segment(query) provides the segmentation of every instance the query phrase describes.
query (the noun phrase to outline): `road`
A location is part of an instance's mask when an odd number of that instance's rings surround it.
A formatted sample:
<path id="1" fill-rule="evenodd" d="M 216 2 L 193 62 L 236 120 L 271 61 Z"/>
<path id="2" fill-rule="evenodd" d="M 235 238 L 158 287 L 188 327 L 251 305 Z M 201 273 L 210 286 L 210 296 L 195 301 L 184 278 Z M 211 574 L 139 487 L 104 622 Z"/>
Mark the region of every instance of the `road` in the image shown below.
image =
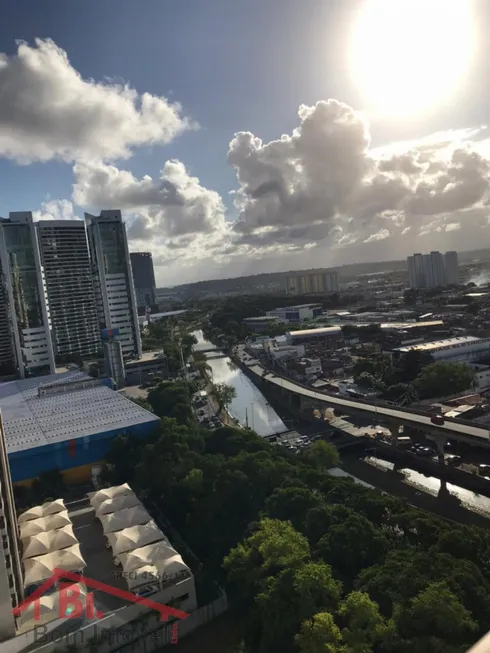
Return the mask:
<path id="1" fill-rule="evenodd" d="M 316 391 L 312 389 L 268 371 L 257 360 L 247 359 L 242 345 L 234 351 L 238 358 L 257 377 L 291 392 L 310 398 L 330 406 L 363 413 L 397 423 L 406 425 L 433 433 L 440 433 L 455 439 L 460 439 L 470 443 L 475 439 L 486 446 L 490 446 L 490 429 L 455 420 L 447 419 L 443 426 L 435 426 L 431 421 L 431 416 L 415 410 L 387 406 L 382 404 L 376 405 L 363 400 L 355 400 Z"/>

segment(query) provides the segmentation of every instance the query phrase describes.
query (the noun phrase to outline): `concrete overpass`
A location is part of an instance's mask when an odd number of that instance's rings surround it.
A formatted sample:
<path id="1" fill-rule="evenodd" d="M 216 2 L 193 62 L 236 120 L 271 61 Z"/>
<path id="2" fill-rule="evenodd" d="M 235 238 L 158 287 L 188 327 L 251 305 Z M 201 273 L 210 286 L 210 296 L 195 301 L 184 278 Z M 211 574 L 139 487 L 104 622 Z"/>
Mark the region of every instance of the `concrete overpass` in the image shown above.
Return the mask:
<path id="1" fill-rule="evenodd" d="M 388 426 L 395 439 L 400 425 L 422 431 L 435 442 L 440 453 L 447 438 L 462 441 L 468 444 L 490 448 L 490 429 L 474 425 L 459 419 L 447 418 L 441 427 L 431 423 L 431 414 L 409 408 L 393 407 L 384 403 L 374 405 L 370 401 L 348 398 L 317 391 L 307 386 L 270 372 L 256 361 L 242 362 L 256 378 L 258 383 L 263 382 L 277 386 L 281 391 L 295 394 L 300 396 L 304 403 L 319 408 L 323 406 L 342 408 L 348 414 L 358 413 L 372 416 L 383 421 L 383 425 Z"/>

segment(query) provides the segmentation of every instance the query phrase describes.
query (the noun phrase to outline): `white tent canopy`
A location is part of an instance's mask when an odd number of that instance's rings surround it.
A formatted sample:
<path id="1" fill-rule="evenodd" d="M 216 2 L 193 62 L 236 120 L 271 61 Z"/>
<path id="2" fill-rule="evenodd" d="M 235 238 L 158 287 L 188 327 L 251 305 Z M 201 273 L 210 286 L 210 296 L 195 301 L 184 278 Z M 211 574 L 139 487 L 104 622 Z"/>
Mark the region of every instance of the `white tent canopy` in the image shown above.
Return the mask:
<path id="1" fill-rule="evenodd" d="M 84 569 L 86 564 L 80 552 L 80 547 L 78 543 L 70 547 L 36 557 L 27 559 L 23 561 L 24 569 L 24 587 L 31 585 L 38 584 L 51 577 L 53 570 L 57 568 L 69 571 L 80 571 Z"/>
<path id="2" fill-rule="evenodd" d="M 99 518 L 105 535 L 134 526 L 147 523 L 151 521 L 151 517 L 142 505 L 138 505 L 133 507 L 121 510 L 117 512 L 105 515 L 106 514 L 101 514 Z"/>
<path id="3" fill-rule="evenodd" d="M 125 573 L 133 572 L 139 568 L 148 565 L 155 565 L 160 560 L 166 560 L 178 554 L 166 539 L 156 543 L 119 555 L 118 558 L 122 565 Z"/>
<path id="4" fill-rule="evenodd" d="M 21 523 L 55 514 L 66 510 L 66 508 L 63 499 L 57 499 L 57 500 L 45 503 L 39 506 L 32 507 L 18 516 L 18 523 Z"/>
<path id="5" fill-rule="evenodd" d="M 157 567 L 151 565 L 147 565 L 139 568 L 128 575 L 127 580 L 128 588 L 131 590 L 147 585 L 159 585 L 160 583 L 159 573 Z"/>
<path id="6" fill-rule="evenodd" d="M 112 549 L 114 556 L 143 547 L 155 542 L 162 541 L 165 537 L 153 520 L 147 523 L 142 525 L 138 525 L 108 534 L 107 538 Z"/>
<path id="7" fill-rule="evenodd" d="M 122 510 L 136 506 L 140 506 L 142 505 L 134 493 L 121 495 L 111 499 L 107 499 L 98 505 L 95 509 L 96 516 L 100 518 L 101 515 L 114 513 Z"/>
<path id="8" fill-rule="evenodd" d="M 73 532 L 73 528 L 71 524 L 59 529 L 40 533 L 22 540 L 23 550 L 23 560 L 67 548 L 79 542 Z"/>
<path id="9" fill-rule="evenodd" d="M 37 626 L 59 619 L 59 593 L 55 592 L 46 596 L 42 596 L 39 600 L 39 617 L 35 618 L 34 609 L 35 611 L 35 602 L 30 603 L 23 611 L 19 619 L 18 627 L 20 631 L 25 632 L 33 629 Z M 72 584 L 76 595 L 82 599 L 86 596 L 87 590 L 86 586 L 81 584 Z M 78 593 L 76 589 L 78 587 Z"/>
<path id="10" fill-rule="evenodd" d="M 21 523 L 19 527 L 20 533 L 20 538 L 24 539 L 40 533 L 61 528 L 72 523 L 68 515 L 68 511 L 66 509 L 60 512 L 36 519 L 34 519 Z"/>
<path id="11" fill-rule="evenodd" d="M 113 499 L 119 496 L 123 496 L 127 494 L 133 494 L 133 492 L 126 482 L 125 484 L 108 488 L 102 489 L 98 491 L 88 494 L 91 505 L 96 509 L 103 502 L 109 499 Z"/>

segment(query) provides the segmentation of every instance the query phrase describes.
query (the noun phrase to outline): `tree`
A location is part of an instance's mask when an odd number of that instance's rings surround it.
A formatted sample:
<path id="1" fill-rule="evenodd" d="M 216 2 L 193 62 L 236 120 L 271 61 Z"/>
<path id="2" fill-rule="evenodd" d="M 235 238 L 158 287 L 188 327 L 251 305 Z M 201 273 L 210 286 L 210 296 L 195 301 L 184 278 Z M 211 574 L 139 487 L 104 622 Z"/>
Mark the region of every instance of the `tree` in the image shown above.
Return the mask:
<path id="1" fill-rule="evenodd" d="M 271 519 L 262 519 L 254 533 L 247 538 L 229 553 L 224 560 L 224 567 L 228 575 L 228 582 L 238 590 L 240 594 L 252 598 L 257 584 L 261 578 L 277 573 L 282 569 L 292 569 L 308 559 L 310 554 L 308 542 L 305 537 L 296 531 L 289 522 Z"/>
<path id="2" fill-rule="evenodd" d="M 226 409 L 233 399 L 235 399 L 237 395 L 236 390 L 233 386 L 223 383 L 218 383 L 212 385 L 210 392 L 211 396 L 214 398 L 218 405 L 218 410 L 220 411 L 224 408 Z"/>
<path id="3" fill-rule="evenodd" d="M 394 624 L 386 621 L 384 617 L 380 614 L 379 607 L 365 592 L 351 592 L 344 601 L 339 611 L 339 618 L 346 625 L 342 630 L 342 636 L 350 653 L 370 653 L 374 647 L 394 637 Z"/>
<path id="4" fill-rule="evenodd" d="M 300 632 L 296 637 L 296 642 L 301 653 L 347 653 L 347 649 L 342 642 L 342 636 L 340 630 L 336 624 L 332 615 L 328 612 L 319 612 L 310 619 L 306 620 L 301 626 Z"/>
<path id="5" fill-rule="evenodd" d="M 470 389 L 474 383 L 475 377 L 475 373 L 466 363 L 456 362 L 448 362 L 440 361 L 431 364 L 424 368 L 417 377 L 413 384 L 421 398 L 428 398 L 441 397 L 458 393 Z"/>
<path id="6" fill-rule="evenodd" d="M 289 487 L 285 488 L 277 488 L 272 495 L 267 498 L 265 504 L 265 510 L 269 517 L 291 522 L 296 529 L 303 530 L 305 518 L 309 510 L 319 506 L 323 503 L 322 498 L 305 487 Z"/>
<path id="7" fill-rule="evenodd" d="M 322 440 L 318 440 L 310 445 L 304 453 L 304 458 L 310 462 L 314 466 L 321 471 L 325 472 L 333 467 L 337 467 L 340 462 L 340 457 L 337 449 L 333 445 Z"/>
<path id="8" fill-rule="evenodd" d="M 402 354 L 396 362 L 396 366 L 400 373 L 400 380 L 405 383 L 410 383 L 419 375 L 423 368 L 434 362 L 432 355 L 428 352 L 414 349 Z"/>
<path id="9" fill-rule="evenodd" d="M 431 583 L 406 605 L 399 605 L 395 613 L 395 620 L 400 636 L 409 642 L 409 649 L 422 653 L 431 653 L 435 651 L 446 651 L 453 653 L 466 650 L 472 643 L 478 631 L 478 627 L 468 611 L 444 583 Z"/>
<path id="10" fill-rule="evenodd" d="M 37 500 L 56 499 L 63 495 L 65 487 L 62 475 L 59 469 L 55 468 L 41 473 L 39 477 L 33 481 L 31 489 Z"/>
<path id="11" fill-rule="evenodd" d="M 382 559 L 388 548 L 388 541 L 381 531 L 374 527 L 370 521 L 358 514 L 352 513 L 343 522 L 331 527 L 325 535 L 319 540 L 316 551 L 318 555 L 328 563 L 346 579 L 353 578 L 363 569 L 372 565 Z"/>

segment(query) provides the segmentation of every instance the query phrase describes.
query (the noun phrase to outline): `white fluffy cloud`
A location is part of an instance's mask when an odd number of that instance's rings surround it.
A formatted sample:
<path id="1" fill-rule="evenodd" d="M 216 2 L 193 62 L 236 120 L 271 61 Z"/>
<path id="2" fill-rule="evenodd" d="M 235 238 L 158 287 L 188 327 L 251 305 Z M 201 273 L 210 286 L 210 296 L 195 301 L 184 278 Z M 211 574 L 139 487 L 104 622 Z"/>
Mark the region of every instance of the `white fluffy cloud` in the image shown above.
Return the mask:
<path id="1" fill-rule="evenodd" d="M 74 212 L 74 208 L 71 201 L 64 199 L 56 199 L 52 200 L 47 200 L 41 204 L 41 210 L 32 212 L 35 220 L 47 220 L 78 219 Z"/>
<path id="2" fill-rule="evenodd" d="M 296 267 L 326 266 L 351 261 L 402 257 L 411 251 L 446 247 L 459 229 L 458 246 L 479 246 L 481 228 L 487 228 L 490 198 L 490 148 L 482 130 L 463 130 L 434 134 L 417 142 L 396 143 L 377 149 L 371 149 L 368 124 L 361 114 L 334 100 L 299 109 L 299 126 L 289 134 L 267 144 L 249 132 L 238 132 L 229 144 L 228 161 L 236 170 L 238 186 L 233 198 L 239 218 L 233 223 L 226 220 L 224 202 L 215 191 L 206 188 L 177 160 L 166 161 L 158 178 L 147 176 L 136 178 L 133 173 L 101 161 L 79 162 L 74 166 L 75 183 L 72 200 L 78 205 L 97 208 L 118 207 L 127 213 L 128 234 L 134 246 L 152 248 L 157 265 L 162 265 L 175 283 L 185 267 L 185 278 L 218 275 L 222 276 Z"/>
<path id="3" fill-rule="evenodd" d="M 72 66 L 65 51 L 49 40 L 37 39 L 34 47 L 20 42 L 16 56 L 10 57 L 0 53 L 0 156 L 22 163 L 59 159 L 70 161 L 79 159 L 128 157 L 133 147 L 167 143 L 184 130 L 192 126 L 182 114 L 180 105 L 170 103 L 166 98 L 138 92 L 128 86 L 104 81 L 84 80 Z"/>
<path id="4" fill-rule="evenodd" d="M 181 161 L 171 160 L 165 163 L 158 179 L 148 176 L 138 179 L 130 172 L 102 162 L 78 163 L 74 166 L 75 183 L 73 189 L 73 199 L 79 206 L 100 208 L 117 207 L 126 213 L 128 237 L 134 248 L 150 248 L 154 253 L 154 263 L 167 266 L 173 263 L 183 266 L 214 257 L 216 261 L 223 260 L 229 237 L 229 224 L 225 219 L 225 207 L 219 194 L 202 186 L 197 177 L 191 177 Z"/>
<path id="5" fill-rule="evenodd" d="M 238 132 L 230 143 L 228 161 L 236 170 L 239 187 L 234 200 L 241 217 L 234 227 L 236 242 L 267 248 L 272 243 L 294 248 L 315 245 L 330 246 L 381 241 L 394 236 L 411 234 L 412 238 L 431 232 L 456 230 L 455 212 L 474 210 L 487 215 L 490 195 L 490 162 L 480 141 L 477 148 L 471 140 L 482 136 L 478 130 L 438 134 L 417 143 L 399 144 L 371 151 L 368 125 L 363 116 L 344 104 L 330 100 L 311 107 L 301 106 L 298 113 L 301 124 L 289 135 L 284 135 L 278 140 L 265 143 L 249 132 Z"/>

